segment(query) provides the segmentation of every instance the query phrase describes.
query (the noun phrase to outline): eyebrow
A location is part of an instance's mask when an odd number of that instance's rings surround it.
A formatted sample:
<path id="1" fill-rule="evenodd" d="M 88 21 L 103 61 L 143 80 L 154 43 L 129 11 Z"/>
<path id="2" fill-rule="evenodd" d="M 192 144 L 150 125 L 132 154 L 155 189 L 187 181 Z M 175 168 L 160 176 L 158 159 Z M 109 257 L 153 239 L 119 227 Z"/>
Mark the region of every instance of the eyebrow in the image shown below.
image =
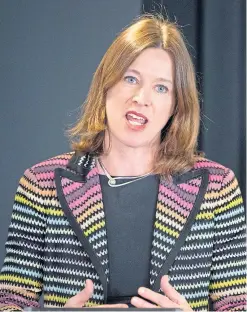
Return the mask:
<path id="1" fill-rule="evenodd" d="M 170 80 L 162 77 L 159 77 L 155 79 L 157 80 L 170 83 L 172 86 L 173 82 Z M 142 74 L 138 71 L 134 69 L 128 69 L 127 72 L 132 72 L 138 74 L 140 77 L 141 75 Z"/>

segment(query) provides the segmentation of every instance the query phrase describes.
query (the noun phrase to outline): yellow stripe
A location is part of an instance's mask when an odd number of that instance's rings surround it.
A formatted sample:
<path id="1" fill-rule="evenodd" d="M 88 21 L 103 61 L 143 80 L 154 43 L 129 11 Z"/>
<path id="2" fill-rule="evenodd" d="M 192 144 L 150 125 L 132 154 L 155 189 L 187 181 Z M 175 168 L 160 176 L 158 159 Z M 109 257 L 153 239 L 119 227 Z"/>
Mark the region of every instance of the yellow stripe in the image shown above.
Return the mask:
<path id="1" fill-rule="evenodd" d="M 65 304 L 68 300 L 69 298 L 67 297 L 55 295 L 47 294 L 45 295 L 44 296 L 44 300 L 48 301 L 52 301 L 61 303 Z"/>
<path id="2" fill-rule="evenodd" d="M 9 311 L 23 311 L 20 307 L 16 305 L 12 305 L 8 304 L 8 305 L 3 306 L 5 307 L 0 307 L 0 311 L 6 311 L 4 312 Z"/>
<path id="3" fill-rule="evenodd" d="M 85 307 L 90 307 L 103 305 L 100 303 L 96 303 L 96 301 L 90 301 L 92 300 L 88 301 L 87 301 L 85 305 Z"/>
<path id="4" fill-rule="evenodd" d="M 183 224 L 185 223 L 186 219 L 187 218 L 183 217 L 174 211 L 167 208 L 167 207 L 160 203 L 159 202 L 157 206 L 157 210 L 158 210 L 170 216 L 171 216 Z"/>
<path id="5" fill-rule="evenodd" d="M 98 210 L 103 210 L 103 204 L 102 202 L 100 203 L 94 204 L 91 208 L 86 210 L 81 216 L 77 218 L 77 220 L 79 223 L 83 221 L 84 221 L 84 219 L 88 218 L 90 215 L 94 213 Z"/>
<path id="6" fill-rule="evenodd" d="M 191 307 L 192 308 L 196 308 L 202 306 L 206 306 L 204 305 L 208 306 L 208 300 L 202 300 L 194 302 L 189 302 L 189 304 Z"/>
<path id="7" fill-rule="evenodd" d="M 24 278 L 18 277 L 11 275 L 3 274 L 1 275 L 0 276 L 0 281 L 16 282 L 22 284 L 24 284 L 29 286 L 31 285 L 38 288 L 41 288 L 42 284 L 41 283 L 36 281 L 29 278 Z"/>
<path id="8" fill-rule="evenodd" d="M 86 237 L 94 232 L 99 229 L 105 226 L 105 222 L 103 219 L 102 221 L 96 224 L 91 227 L 86 231 L 84 233 Z"/>
<path id="9" fill-rule="evenodd" d="M 45 295 L 44 296 L 44 300 L 47 301 L 52 301 L 61 303 L 65 304 L 70 298 L 68 297 L 60 296 L 52 294 L 47 294 Z M 85 307 L 89 307 L 102 305 L 93 301 L 90 300 L 86 302 Z"/>
<path id="10" fill-rule="evenodd" d="M 62 210 L 57 210 L 49 208 L 45 208 L 39 205 L 35 204 L 31 201 L 17 194 L 15 197 L 15 199 L 17 202 L 32 208 L 38 211 L 39 212 L 51 215 L 58 216 L 63 216 L 64 214 Z"/>
<path id="11" fill-rule="evenodd" d="M 236 206 L 243 204 L 243 201 L 241 197 L 238 198 L 234 200 L 229 202 L 230 203 L 225 206 L 217 209 L 215 209 L 215 213 L 217 214 L 228 210 Z"/>
<path id="12" fill-rule="evenodd" d="M 211 212 L 203 212 L 199 213 L 196 217 L 196 220 L 207 219 L 209 220 L 214 218 L 214 214 Z"/>
<path id="13" fill-rule="evenodd" d="M 164 232 L 165 232 L 174 237 L 178 238 L 179 236 L 179 232 L 173 230 L 169 228 L 164 226 L 158 222 L 156 220 L 155 224 L 155 228 L 159 229 Z"/>
<path id="14" fill-rule="evenodd" d="M 210 290 L 213 290 L 227 287 L 232 286 L 243 284 L 246 284 L 246 278 L 242 278 L 240 279 L 230 280 L 221 282 L 211 283 L 209 287 Z"/>

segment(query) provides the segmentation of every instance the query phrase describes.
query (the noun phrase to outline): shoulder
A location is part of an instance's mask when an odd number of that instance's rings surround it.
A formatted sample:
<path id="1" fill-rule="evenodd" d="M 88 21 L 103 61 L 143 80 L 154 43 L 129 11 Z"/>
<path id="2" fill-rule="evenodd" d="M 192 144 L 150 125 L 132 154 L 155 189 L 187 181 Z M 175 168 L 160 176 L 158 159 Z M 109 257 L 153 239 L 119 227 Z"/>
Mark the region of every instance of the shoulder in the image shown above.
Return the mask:
<path id="1" fill-rule="evenodd" d="M 199 158 L 195 163 L 192 169 L 192 170 L 203 169 L 208 171 L 209 177 L 209 181 L 213 182 L 215 181 L 223 183 L 226 180 L 230 180 L 235 179 L 235 175 L 233 171 L 229 168 L 219 163 L 206 158 Z"/>
<path id="2" fill-rule="evenodd" d="M 230 169 L 219 163 L 209 159 L 205 158 L 199 158 L 195 163 L 193 167 L 193 169 L 206 169 L 210 172 L 223 172 L 225 173 L 230 170 Z"/>
<path id="3" fill-rule="evenodd" d="M 68 152 L 58 155 L 57 155 L 42 161 L 32 166 L 30 169 L 35 172 L 40 172 L 41 170 L 46 171 L 53 171 L 57 168 L 65 168 L 70 160 L 74 154 L 74 152 Z"/>
<path id="4" fill-rule="evenodd" d="M 55 173 L 55 169 L 60 168 L 66 168 L 70 160 L 73 156 L 75 152 L 67 152 L 47 159 L 33 165 L 24 171 L 24 178 L 26 178 L 31 181 L 36 182 L 43 183 L 47 184 L 50 180 L 50 182 L 54 180 Z"/>

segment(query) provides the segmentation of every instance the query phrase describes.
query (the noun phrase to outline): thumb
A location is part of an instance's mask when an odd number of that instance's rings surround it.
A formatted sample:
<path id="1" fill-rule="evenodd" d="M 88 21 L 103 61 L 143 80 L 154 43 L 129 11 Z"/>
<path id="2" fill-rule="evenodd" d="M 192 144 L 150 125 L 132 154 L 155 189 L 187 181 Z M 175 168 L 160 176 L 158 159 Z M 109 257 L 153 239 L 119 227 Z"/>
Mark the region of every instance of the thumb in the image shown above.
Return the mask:
<path id="1" fill-rule="evenodd" d="M 169 285 L 169 280 L 168 275 L 163 275 L 161 279 L 160 286 L 161 290 L 165 293 L 165 291 L 167 290 L 167 286 L 169 289 L 170 283 Z"/>
<path id="2" fill-rule="evenodd" d="M 92 280 L 88 279 L 87 279 L 85 284 L 85 288 L 80 292 L 74 296 L 69 299 L 65 305 L 65 307 L 73 307 L 75 308 L 84 306 L 87 301 L 92 297 L 93 293 L 93 284 Z"/>
<path id="3" fill-rule="evenodd" d="M 169 284 L 169 280 L 168 275 L 163 275 L 161 279 L 161 284 Z"/>
<path id="4" fill-rule="evenodd" d="M 161 280 L 161 285 L 160 283 L 161 288 L 165 295 L 167 297 L 172 301 L 178 304 L 186 304 L 187 302 L 185 298 L 177 291 L 176 290 L 169 282 L 169 280 L 168 275 L 164 275 Z"/>

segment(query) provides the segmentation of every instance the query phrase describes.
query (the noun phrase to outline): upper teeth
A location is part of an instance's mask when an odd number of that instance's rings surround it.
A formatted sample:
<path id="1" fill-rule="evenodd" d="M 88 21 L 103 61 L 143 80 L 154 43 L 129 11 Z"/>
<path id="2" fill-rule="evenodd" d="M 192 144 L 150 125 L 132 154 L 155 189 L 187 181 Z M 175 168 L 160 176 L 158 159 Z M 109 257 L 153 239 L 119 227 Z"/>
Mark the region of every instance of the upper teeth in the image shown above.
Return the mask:
<path id="1" fill-rule="evenodd" d="M 141 117 L 131 113 L 128 114 L 128 115 L 136 119 L 142 120 L 145 121 L 145 119 Z"/>

